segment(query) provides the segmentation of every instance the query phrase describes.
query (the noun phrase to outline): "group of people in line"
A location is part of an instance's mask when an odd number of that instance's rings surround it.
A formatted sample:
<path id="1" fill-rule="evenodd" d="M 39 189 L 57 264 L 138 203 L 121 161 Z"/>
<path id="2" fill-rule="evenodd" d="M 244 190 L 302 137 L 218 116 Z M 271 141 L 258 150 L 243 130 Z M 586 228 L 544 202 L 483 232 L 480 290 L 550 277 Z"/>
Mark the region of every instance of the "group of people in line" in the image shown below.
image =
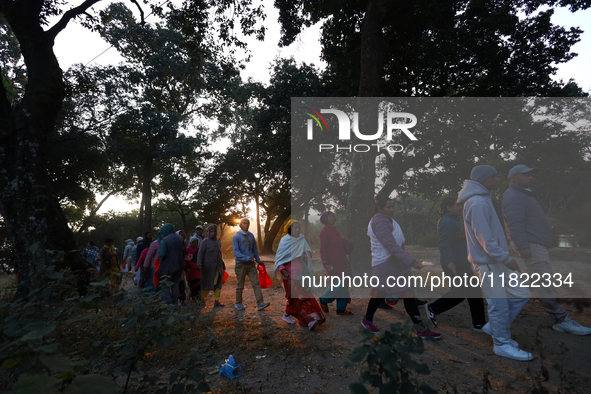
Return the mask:
<path id="1" fill-rule="evenodd" d="M 521 271 L 518 263 L 511 257 L 507 240 L 524 261 L 529 273 L 553 273 L 548 250 L 552 245 L 552 234 L 548 219 L 530 189 L 537 169 L 518 164 L 509 171 L 510 186 L 501 200 L 506 236 L 492 203 L 491 192 L 498 189 L 500 181 L 498 173 L 492 166 L 480 165 L 473 168 L 458 196 L 445 198 L 439 207 L 440 219 L 438 223 L 440 262 L 446 276 L 478 275 L 482 283 L 482 289 L 470 287 L 452 287 L 446 295 L 432 302 L 420 301 L 415 295 L 411 280 L 403 287 L 395 285 L 371 289 L 366 312 L 361 321 L 363 328 L 375 333 L 380 331 L 373 321 L 377 310 L 401 300 L 420 337 L 439 339 L 442 335 L 431 330 L 421 318 L 419 306 L 423 305 L 428 318 L 437 327 L 437 316 L 468 299 L 474 331 L 486 333 L 492 337 L 494 354 L 522 361 L 532 360 L 534 355 L 519 348 L 519 344 L 511 338 L 511 324 L 530 298 L 529 288 L 505 280 L 505 287 L 500 287 L 500 277 Z M 135 283 L 141 287 L 156 288 L 159 283 L 167 303 L 186 305 L 186 294 L 190 294 L 191 300 L 206 300 L 209 293 L 213 292 L 214 308 L 225 306 L 220 301 L 221 289 L 227 275 L 215 224 L 209 225 L 203 234 L 203 227 L 198 225 L 192 237 L 188 238 L 182 230 L 176 232 L 169 222 L 159 229 L 157 239 L 153 241 L 151 231 L 137 239 L 137 246 L 129 239 L 122 259 L 136 272 Z M 314 276 L 311 249 L 301 231 L 301 224 L 296 220 L 289 220 L 285 226 L 275 257 L 274 272 L 281 280 L 285 291 L 286 303 L 283 319 L 286 323 L 303 325 L 311 331 L 324 323 L 331 303 L 336 302 L 336 315 L 351 316 L 349 289 L 344 286 L 328 288 L 318 300 L 301 278 Z M 371 246 L 372 274 L 381 284 L 388 283 L 388 277 L 411 277 L 411 268 L 422 269 L 423 265 L 407 252 L 402 227 L 393 219 L 394 201 L 386 196 L 376 197 L 367 232 Z M 243 294 L 246 277 L 250 278 L 259 311 L 268 307 L 259 284 L 258 266 L 262 265 L 254 235 L 249 231 L 250 221 L 244 217 L 232 241 L 235 260 L 236 289 L 235 308 L 244 311 Z M 335 225 L 337 218 L 333 212 L 327 211 L 319 219 L 324 226 L 320 233 L 320 256 L 322 264 L 328 275 L 352 275 L 352 268 L 347 256 L 353 250 L 353 242 L 342 237 Z M 591 335 L 591 329 L 583 326 L 570 318 L 559 304 L 552 288 L 544 288 L 535 294 L 554 320 L 553 330 L 580 335 Z M 108 273 L 117 270 L 116 254 L 112 239 L 108 239 L 100 250 L 89 243 L 84 255 L 95 256 L 101 263 L 101 272 Z M 488 323 L 486 319 L 483 296 L 487 303 Z"/>
<path id="2" fill-rule="evenodd" d="M 437 316 L 468 299 L 474 331 L 489 334 L 493 340 L 493 352 L 497 355 L 522 361 L 532 360 L 534 355 L 519 348 L 519 344 L 511 338 L 511 324 L 530 298 L 530 292 L 527 286 L 521 286 L 521 279 L 509 281 L 510 274 L 522 272 L 519 266 L 509 253 L 509 243 L 523 260 L 529 274 L 553 274 L 549 256 L 549 249 L 552 245 L 552 230 L 547 217 L 530 190 L 537 169 L 521 165 L 514 166 L 508 173 L 510 184 L 502 199 L 502 211 L 506 232 L 506 236 L 491 200 L 491 192 L 499 188 L 500 178 L 495 168 L 487 165 L 479 165 L 472 169 L 470 179 L 466 180 L 458 196 L 444 199 L 439 210 L 441 217 L 438 227 L 441 262 L 444 271 L 448 276 L 478 275 L 483 288 L 452 287 L 444 297 L 424 305 L 426 313 L 433 325 L 437 327 Z M 410 276 L 410 268 L 422 269 L 421 265 L 404 249 L 404 237 L 399 225 L 391 218 L 395 203 L 391 200 L 381 196 L 376 199 L 374 215 L 368 227 L 372 253 L 372 272 L 383 284 L 388 276 Z M 432 331 L 422 323 L 412 287 L 399 288 L 389 287 L 387 291 L 380 289 L 375 297 L 370 300 L 362 325 L 373 333 L 380 330 L 373 324 L 373 317 L 380 303 L 387 297 L 403 298 L 406 310 L 413 322 L 424 326 L 416 332 L 421 337 L 441 338 L 441 334 Z M 553 287 L 531 288 L 535 295 L 554 321 L 552 328 L 556 331 L 580 335 L 591 335 L 591 328 L 585 327 L 570 318 L 557 301 Z M 481 290 L 487 303 L 488 323 L 485 314 Z"/>

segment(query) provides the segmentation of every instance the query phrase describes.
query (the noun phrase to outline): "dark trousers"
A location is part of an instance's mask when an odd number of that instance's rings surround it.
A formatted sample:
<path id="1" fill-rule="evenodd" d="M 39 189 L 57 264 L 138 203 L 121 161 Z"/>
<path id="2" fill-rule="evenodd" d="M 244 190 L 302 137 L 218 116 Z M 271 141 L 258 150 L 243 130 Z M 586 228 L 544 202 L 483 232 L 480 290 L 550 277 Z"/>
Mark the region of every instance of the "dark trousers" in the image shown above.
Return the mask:
<path id="1" fill-rule="evenodd" d="M 463 288 L 465 287 L 457 288 L 452 286 L 449 292 L 440 298 L 433 302 L 429 303 L 432 311 L 436 314 L 441 314 L 459 304 L 466 299 L 468 300 L 472 319 L 472 324 L 479 327 L 486 324 L 484 302 L 479 288 Z M 456 264 L 457 276 L 463 276 L 467 273 L 470 277 L 474 275 L 471 267 L 464 264 Z M 445 275 L 452 276 L 456 275 L 444 266 Z"/>
<path id="2" fill-rule="evenodd" d="M 403 299 L 406 312 L 412 320 L 414 324 L 419 324 L 422 322 L 416 298 L 405 298 Z M 383 298 L 373 298 L 369 301 L 365 317 L 366 320 L 370 322 L 373 321 L 373 317 L 382 302 L 383 303 L 385 301 L 385 297 Z"/>

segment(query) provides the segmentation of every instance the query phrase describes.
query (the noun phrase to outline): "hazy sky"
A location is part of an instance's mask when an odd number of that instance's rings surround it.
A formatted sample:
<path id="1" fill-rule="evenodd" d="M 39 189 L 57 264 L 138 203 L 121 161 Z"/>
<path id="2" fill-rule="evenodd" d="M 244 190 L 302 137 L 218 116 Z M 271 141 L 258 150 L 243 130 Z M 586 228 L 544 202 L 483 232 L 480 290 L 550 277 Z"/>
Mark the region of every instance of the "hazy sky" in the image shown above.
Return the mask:
<path id="1" fill-rule="evenodd" d="M 279 33 L 278 14 L 277 10 L 272 7 L 272 1 L 265 0 L 267 17 L 264 23 L 267 28 L 265 42 L 260 42 L 253 39 L 247 39 L 252 55 L 251 61 L 242 72 L 242 77 L 246 80 L 249 76 L 258 81 L 269 82 L 270 65 L 274 58 L 288 57 L 293 56 L 298 63 L 307 62 L 324 68 L 324 63 L 320 59 L 321 46 L 319 40 L 320 35 L 319 24 L 305 30 L 296 42 L 286 48 L 278 48 Z M 107 50 L 90 64 L 116 64 L 123 60 L 114 48 L 108 50 L 109 44 L 102 40 L 97 33 L 93 33 L 75 23 L 70 23 L 66 29 L 56 38 L 55 51 L 61 66 L 64 70 L 76 63 L 87 64 L 98 55 Z M 580 55 L 567 63 L 560 65 L 556 78 L 566 80 L 573 78 L 586 91 L 591 91 L 591 74 L 587 71 L 591 62 L 591 10 L 581 11 L 574 14 L 565 9 L 558 9 L 553 16 L 553 22 L 566 27 L 579 26 L 585 31 L 581 36 L 581 41 L 574 46 L 572 50 Z M 111 197 L 101 209 L 101 213 L 111 210 L 125 210 L 136 208 L 139 202 L 129 205 L 121 199 Z M 105 6 L 108 2 L 99 2 L 97 6 Z M 155 18 L 151 17 L 146 22 L 153 22 Z"/>

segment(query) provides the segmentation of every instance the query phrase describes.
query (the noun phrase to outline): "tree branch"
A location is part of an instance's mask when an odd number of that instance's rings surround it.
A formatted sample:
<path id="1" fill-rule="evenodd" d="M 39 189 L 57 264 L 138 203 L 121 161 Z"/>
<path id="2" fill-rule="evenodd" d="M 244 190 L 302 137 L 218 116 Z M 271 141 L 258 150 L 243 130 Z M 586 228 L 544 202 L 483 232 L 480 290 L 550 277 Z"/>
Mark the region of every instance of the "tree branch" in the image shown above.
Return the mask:
<path id="1" fill-rule="evenodd" d="M 138 0 L 130 0 L 132 3 L 136 5 L 140 13 L 140 18 L 141 22 L 140 23 L 142 26 L 145 25 L 145 19 L 143 10 L 140 5 L 137 1 Z"/>
<path id="2" fill-rule="evenodd" d="M 70 20 L 71 20 L 77 16 L 86 13 L 86 10 L 101 0 L 87 0 L 83 2 L 83 3 L 76 7 L 71 9 L 63 14 L 62 18 L 52 27 L 46 33 L 53 39 L 66 27 Z"/>

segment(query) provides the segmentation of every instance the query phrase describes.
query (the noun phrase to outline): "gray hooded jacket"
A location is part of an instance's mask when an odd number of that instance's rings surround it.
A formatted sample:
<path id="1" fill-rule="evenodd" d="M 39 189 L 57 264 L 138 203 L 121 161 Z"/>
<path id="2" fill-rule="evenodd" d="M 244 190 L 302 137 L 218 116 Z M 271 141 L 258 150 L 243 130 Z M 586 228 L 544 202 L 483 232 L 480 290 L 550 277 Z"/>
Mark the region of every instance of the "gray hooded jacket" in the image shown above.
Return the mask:
<path id="1" fill-rule="evenodd" d="M 468 249 L 468 260 L 473 264 L 508 263 L 512 259 L 509 254 L 506 238 L 501 224 L 492 203 L 489 190 L 480 183 L 466 179 L 458 197 L 459 202 L 465 203 L 463 212 Z"/>

